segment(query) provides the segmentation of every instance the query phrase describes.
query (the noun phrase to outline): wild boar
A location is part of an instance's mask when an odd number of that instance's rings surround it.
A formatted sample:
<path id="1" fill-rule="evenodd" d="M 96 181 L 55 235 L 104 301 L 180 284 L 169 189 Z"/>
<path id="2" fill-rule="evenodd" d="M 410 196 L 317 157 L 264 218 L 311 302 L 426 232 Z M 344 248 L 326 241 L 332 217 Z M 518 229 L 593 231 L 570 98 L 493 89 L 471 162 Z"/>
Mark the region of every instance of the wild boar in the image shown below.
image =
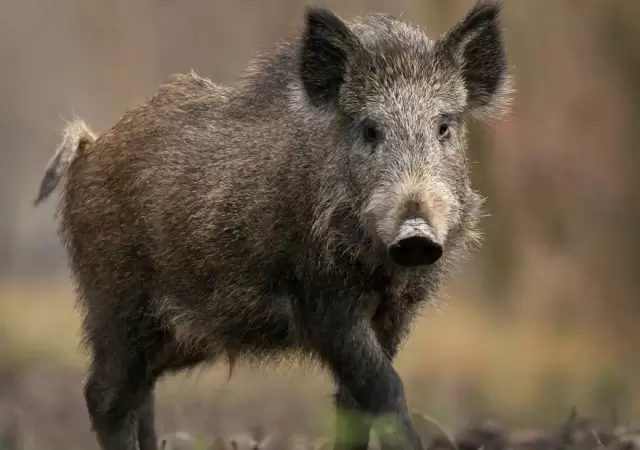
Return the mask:
<path id="1" fill-rule="evenodd" d="M 79 118 L 68 125 L 63 140 L 46 171 L 36 203 L 43 201 L 62 180 L 60 235 L 68 253 L 83 316 L 84 341 L 93 356 L 84 390 L 93 428 L 102 450 L 156 450 L 153 391 L 159 376 L 219 359 L 263 361 L 297 356 L 317 360 L 335 380 L 337 409 L 359 413 L 355 421 L 338 418 L 337 448 L 365 449 L 375 419 L 390 417 L 402 448 L 423 448 L 410 418 L 402 382 L 392 363 L 419 309 L 436 299 L 441 286 L 478 239 L 478 220 L 483 198 L 470 186 L 466 128 L 471 118 L 496 119 L 509 107 L 511 84 L 500 22 L 500 3 L 480 0 L 454 27 L 434 40 L 420 29 L 386 14 L 372 13 L 348 22 L 322 7 L 307 7 L 302 31 L 254 60 L 234 85 L 222 86 L 193 73 L 174 77 L 145 104 L 131 109 L 111 128 L 97 137 Z"/>

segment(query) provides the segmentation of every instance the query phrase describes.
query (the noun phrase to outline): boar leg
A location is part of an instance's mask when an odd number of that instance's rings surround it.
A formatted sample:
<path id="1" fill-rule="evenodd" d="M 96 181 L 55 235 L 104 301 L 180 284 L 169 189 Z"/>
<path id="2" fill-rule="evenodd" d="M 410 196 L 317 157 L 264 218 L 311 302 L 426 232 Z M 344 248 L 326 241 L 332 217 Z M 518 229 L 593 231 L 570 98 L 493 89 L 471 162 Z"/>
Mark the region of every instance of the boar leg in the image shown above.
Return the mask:
<path id="1" fill-rule="evenodd" d="M 338 412 L 336 426 L 336 443 L 335 450 L 367 450 L 372 422 L 369 416 L 367 417 L 362 408 L 353 398 L 346 387 L 339 383 L 335 398 L 336 408 Z"/>
<path id="2" fill-rule="evenodd" d="M 137 450 L 137 413 L 145 404 L 151 393 L 153 382 L 150 380 L 139 377 L 131 370 L 131 366 L 125 362 L 121 362 L 119 367 L 115 361 L 108 367 L 100 362 L 95 357 L 85 388 L 85 397 L 93 429 L 96 434 L 101 450 Z"/>
<path id="3" fill-rule="evenodd" d="M 139 450 L 157 450 L 157 435 L 155 427 L 155 404 L 153 390 L 148 395 L 142 406 L 138 411 L 137 416 L 138 422 L 137 427 Z"/>
<path id="4" fill-rule="evenodd" d="M 376 337 L 370 323 L 351 319 L 343 312 L 329 312 L 324 316 L 332 318 L 329 329 L 333 330 L 330 336 L 321 330 L 311 334 L 316 350 L 335 376 L 338 385 L 346 388 L 363 412 L 374 417 L 385 417 L 393 419 L 399 430 L 399 438 L 406 442 L 401 448 L 416 450 L 423 450 L 421 439 L 412 425 L 405 397 L 403 383 Z M 358 446 L 353 442 L 346 446 L 336 448 L 362 449 L 362 442 Z M 328 324 L 322 323 L 325 331 Z M 338 440 L 344 436 L 337 436 Z"/>
<path id="5" fill-rule="evenodd" d="M 157 367 L 157 360 L 161 351 L 166 345 L 168 337 L 159 322 L 143 310 L 120 311 L 104 308 L 97 317 L 92 315 L 87 337 L 92 349 L 92 360 L 84 391 L 86 403 L 92 427 L 102 450 L 137 450 L 140 439 L 140 450 L 155 450 L 155 433 L 153 421 L 153 391 L 156 379 L 160 374 Z"/>
<path id="6" fill-rule="evenodd" d="M 348 413 L 346 418 L 343 414 L 338 414 L 336 427 L 339 446 L 335 448 L 342 448 L 340 442 L 344 442 L 348 440 L 358 443 L 363 443 L 350 448 L 354 450 L 367 450 L 372 425 L 372 421 L 371 417 L 365 414 L 361 406 L 357 403 L 344 385 L 339 385 L 335 398 L 335 403 L 338 410 Z M 376 333 L 379 342 L 389 358 L 392 362 L 397 354 L 402 331 L 403 330 L 394 328 L 395 323 L 392 323 L 385 329 L 386 333 Z M 391 448 L 385 442 L 381 442 L 382 450 L 386 450 Z"/>

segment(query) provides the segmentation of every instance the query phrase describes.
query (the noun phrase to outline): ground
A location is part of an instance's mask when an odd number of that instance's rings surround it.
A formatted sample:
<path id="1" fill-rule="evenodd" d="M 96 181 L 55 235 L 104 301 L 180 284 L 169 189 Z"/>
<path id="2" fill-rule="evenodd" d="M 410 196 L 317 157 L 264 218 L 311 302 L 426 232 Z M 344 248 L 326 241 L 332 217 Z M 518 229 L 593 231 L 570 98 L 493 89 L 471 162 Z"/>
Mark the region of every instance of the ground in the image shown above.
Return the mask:
<path id="1" fill-rule="evenodd" d="M 459 440 L 456 445 L 463 450 L 506 448 L 508 440 L 527 441 L 536 448 L 550 449 L 570 440 L 583 442 L 578 448 L 599 448 L 623 445 L 615 433 L 630 437 L 633 433 L 621 425 L 637 422 L 638 385 L 621 376 L 606 340 L 594 333 L 575 330 L 555 332 L 527 320 L 496 321 L 483 312 L 482 306 L 458 301 L 452 296 L 446 309 L 431 311 L 418 322 L 396 365 L 406 385 L 410 408 L 431 417 L 420 425 L 431 448 L 453 447 L 442 430 Z M 82 395 L 86 356 L 78 344 L 79 319 L 69 284 L 48 281 L 40 283 L 0 283 L 0 450 L 15 450 L 7 442 L 18 439 L 25 450 L 89 450 L 98 448 L 91 432 Z M 177 431 L 211 444 L 216 436 L 249 436 L 255 427 L 262 427 L 271 439 L 271 449 L 277 449 L 277 436 L 330 437 L 334 420 L 328 380 L 315 367 L 283 366 L 253 370 L 240 366 L 227 381 L 228 367 L 224 364 L 163 380 L 157 394 L 157 423 L 160 434 L 172 437 Z M 574 404 L 584 413 L 600 419 L 600 423 L 583 425 L 579 420 L 568 421 L 569 410 Z M 504 429 L 486 420 L 498 418 Z M 619 418 L 610 418 L 614 408 Z M 536 432 L 527 434 L 522 431 L 533 428 Z M 432 418 L 443 426 L 432 425 Z"/>

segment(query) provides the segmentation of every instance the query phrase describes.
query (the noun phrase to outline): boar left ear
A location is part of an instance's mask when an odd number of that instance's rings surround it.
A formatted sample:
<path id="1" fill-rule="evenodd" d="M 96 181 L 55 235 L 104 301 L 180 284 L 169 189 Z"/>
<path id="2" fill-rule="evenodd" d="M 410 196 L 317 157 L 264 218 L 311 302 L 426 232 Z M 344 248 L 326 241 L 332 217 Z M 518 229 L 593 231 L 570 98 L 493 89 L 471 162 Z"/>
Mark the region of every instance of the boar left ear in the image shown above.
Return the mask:
<path id="1" fill-rule="evenodd" d="M 500 26 L 500 18 L 501 6 L 498 0 L 478 0 L 474 6 L 461 21 L 457 24 L 438 41 L 438 47 L 452 57 L 455 65 L 461 71 L 468 94 L 468 104 L 472 114 L 477 117 L 484 118 L 492 118 L 507 110 L 510 104 L 512 91 L 511 79 L 508 73 L 508 64 L 506 51 Z"/>

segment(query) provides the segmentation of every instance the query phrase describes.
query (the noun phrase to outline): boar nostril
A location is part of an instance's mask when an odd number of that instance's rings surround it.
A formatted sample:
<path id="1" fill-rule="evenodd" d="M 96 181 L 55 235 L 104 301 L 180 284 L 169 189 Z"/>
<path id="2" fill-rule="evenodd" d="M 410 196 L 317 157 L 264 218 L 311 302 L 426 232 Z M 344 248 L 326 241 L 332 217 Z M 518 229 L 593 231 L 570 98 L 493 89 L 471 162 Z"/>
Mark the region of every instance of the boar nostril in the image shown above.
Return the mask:
<path id="1" fill-rule="evenodd" d="M 443 254 L 443 246 L 427 236 L 420 234 L 416 234 L 407 236 L 393 243 L 388 249 L 388 254 L 391 260 L 402 266 L 410 266 L 429 265 L 435 263 Z"/>

